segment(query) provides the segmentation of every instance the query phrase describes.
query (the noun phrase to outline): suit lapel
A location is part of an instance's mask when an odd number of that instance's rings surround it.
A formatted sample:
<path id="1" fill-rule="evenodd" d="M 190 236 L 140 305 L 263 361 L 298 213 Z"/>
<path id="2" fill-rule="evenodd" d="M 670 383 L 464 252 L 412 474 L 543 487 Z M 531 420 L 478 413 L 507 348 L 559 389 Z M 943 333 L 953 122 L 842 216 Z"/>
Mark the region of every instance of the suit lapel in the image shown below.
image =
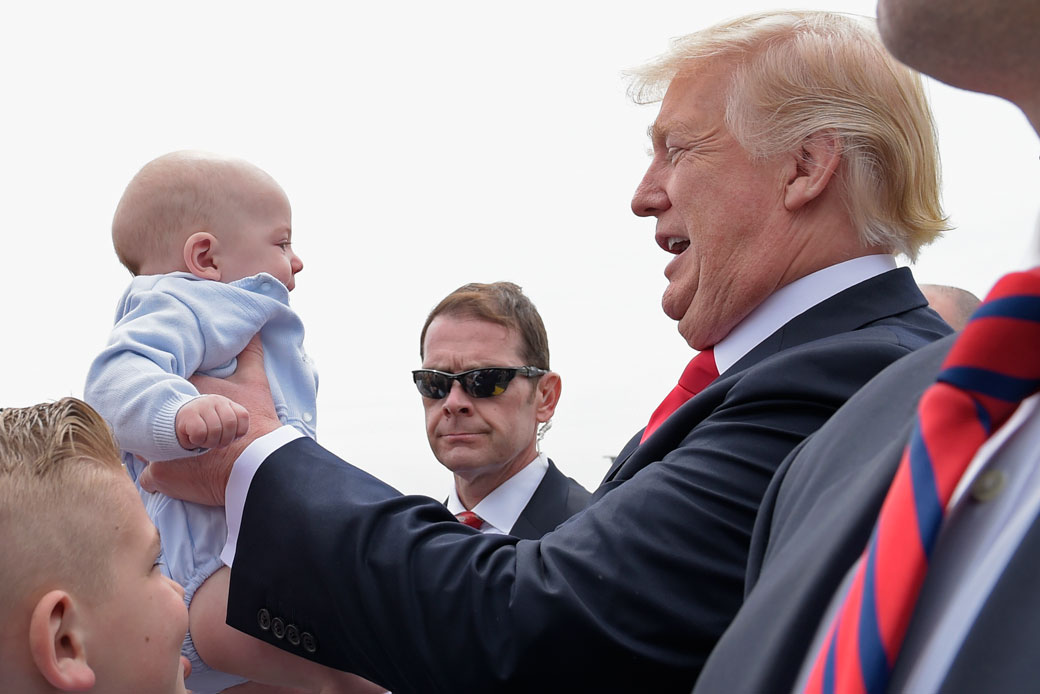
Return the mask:
<path id="1" fill-rule="evenodd" d="M 908 268 L 903 267 L 888 271 L 852 286 L 825 300 L 791 319 L 735 363 L 727 372 L 747 368 L 780 351 L 823 338 L 860 329 L 876 321 L 927 305 Z"/>
<path id="2" fill-rule="evenodd" d="M 511 535 L 524 539 L 538 539 L 555 528 L 557 524 L 555 517 L 566 504 L 567 480 L 550 459 L 546 473 L 510 531 Z"/>

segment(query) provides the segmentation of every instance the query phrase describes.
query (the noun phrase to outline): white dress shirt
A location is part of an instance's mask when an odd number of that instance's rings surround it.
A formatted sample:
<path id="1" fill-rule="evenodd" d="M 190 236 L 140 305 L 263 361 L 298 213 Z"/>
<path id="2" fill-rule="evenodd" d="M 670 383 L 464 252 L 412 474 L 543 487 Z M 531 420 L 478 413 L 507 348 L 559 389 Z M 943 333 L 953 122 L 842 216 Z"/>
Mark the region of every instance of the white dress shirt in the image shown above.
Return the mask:
<path id="1" fill-rule="evenodd" d="M 484 521 L 479 532 L 493 534 L 508 534 L 515 524 L 543 479 L 549 468 L 547 457 L 540 452 L 535 459 L 484 497 L 471 511 Z M 446 504 L 449 511 L 455 515 L 467 510 L 458 497 L 456 486 L 452 484 Z"/>

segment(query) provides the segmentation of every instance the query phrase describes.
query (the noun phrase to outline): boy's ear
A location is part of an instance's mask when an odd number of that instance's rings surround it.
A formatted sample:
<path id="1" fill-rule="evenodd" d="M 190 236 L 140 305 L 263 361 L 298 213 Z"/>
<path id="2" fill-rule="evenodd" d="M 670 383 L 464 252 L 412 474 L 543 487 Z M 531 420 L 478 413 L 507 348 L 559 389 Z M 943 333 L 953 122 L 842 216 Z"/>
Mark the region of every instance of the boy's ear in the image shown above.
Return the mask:
<path id="1" fill-rule="evenodd" d="M 552 418 L 559 400 L 562 389 L 561 377 L 555 372 L 551 372 L 540 377 L 537 384 L 536 391 L 537 404 L 536 411 L 536 420 L 540 423 L 545 422 Z"/>
<path id="2" fill-rule="evenodd" d="M 184 260 L 189 272 L 199 278 L 220 281 L 221 275 L 217 262 L 216 255 L 218 248 L 218 241 L 211 233 L 199 231 L 192 234 L 186 241 L 183 248 Z"/>
<path id="3" fill-rule="evenodd" d="M 826 130 L 814 133 L 805 140 L 798 152 L 794 155 L 795 161 L 785 188 L 784 203 L 788 211 L 794 212 L 821 195 L 833 178 L 841 159 L 841 141 L 835 132 Z"/>
<path id="4" fill-rule="evenodd" d="M 66 591 L 52 590 L 45 595 L 37 602 L 30 619 L 29 642 L 32 658 L 37 668 L 50 685 L 61 691 L 81 691 L 91 689 L 95 683 L 95 674 L 87 662 L 84 633 L 83 615 L 77 610 L 73 599 Z"/>

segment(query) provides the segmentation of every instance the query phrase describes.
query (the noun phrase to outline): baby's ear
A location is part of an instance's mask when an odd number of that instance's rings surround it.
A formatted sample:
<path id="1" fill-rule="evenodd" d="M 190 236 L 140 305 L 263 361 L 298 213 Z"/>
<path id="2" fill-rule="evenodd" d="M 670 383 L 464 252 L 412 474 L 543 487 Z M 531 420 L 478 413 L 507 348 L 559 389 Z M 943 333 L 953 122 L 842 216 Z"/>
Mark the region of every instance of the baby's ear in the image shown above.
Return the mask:
<path id="1" fill-rule="evenodd" d="M 95 683 L 95 673 L 88 664 L 86 655 L 84 614 L 77 607 L 72 597 L 66 591 L 54 590 L 44 595 L 37 603 L 30 618 L 29 637 L 30 650 L 35 665 L 50 685 L 61 691 L 81 691 L 91 689 Z"/>
<path id="2" fill-rule="evenodd" d="M 220 281 L 221 274 L 217 266 L 216 259 L 218 240 L 211 233 L 199 231 L 192 234 L 185 243 L 183 249 L 184 261 L 190 273 L 199 278 Z"/>

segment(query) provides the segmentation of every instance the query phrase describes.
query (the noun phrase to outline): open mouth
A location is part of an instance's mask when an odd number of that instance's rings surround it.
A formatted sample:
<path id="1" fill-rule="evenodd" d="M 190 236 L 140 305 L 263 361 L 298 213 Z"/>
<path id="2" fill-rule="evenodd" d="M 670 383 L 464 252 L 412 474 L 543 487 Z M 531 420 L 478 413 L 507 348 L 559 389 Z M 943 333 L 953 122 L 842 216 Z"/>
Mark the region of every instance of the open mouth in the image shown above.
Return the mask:
<path id="1" fill-rule="evenodd" d="M 678 255 L 685 251 L 690 245 L 689 239 L 677 237 L 668 237 L 665 242 L 664 249 L 671 253 Z"/>

